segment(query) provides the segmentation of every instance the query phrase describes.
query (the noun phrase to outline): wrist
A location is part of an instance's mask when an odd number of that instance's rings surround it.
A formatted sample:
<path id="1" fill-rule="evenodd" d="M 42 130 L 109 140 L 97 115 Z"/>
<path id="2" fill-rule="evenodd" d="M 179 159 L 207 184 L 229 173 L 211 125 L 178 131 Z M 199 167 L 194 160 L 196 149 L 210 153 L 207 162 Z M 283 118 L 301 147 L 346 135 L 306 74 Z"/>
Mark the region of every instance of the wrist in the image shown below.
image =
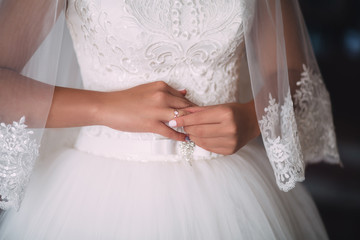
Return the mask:
<path id="1" fill-rule="evenodd" d="M 56 87 L 55 90 L 52 103 L 49 114 L 47 123 L 46 127 L 53 127 L 57 128 L 68 127 L 76 127 L 92 125 L 96 125 L 100 123 L 99 118 L 100 113 L 102 106 L 102 96 L 104 93 L 100 92 L 85 90 L 66 88 L 60 87 Z"/>
<path id="2" fill-rule="evenodd" d="M 251 129 L 251 139 L 252 139 L 260 135 L 260 131 L 258 122 L 255 107 L 254 100 L 251 101 L 245 104 L 247 108 L 247 115 L 249 118 Z"/>
<path id="3" fill-rule="evenodd" d="M 104 121 L 105 111 L 104 113 L 107 99 L 110 92 L 92 92 L 91 97 L 90 95 L 87 113 L 90 124 L 88 125 L 105 125 L 105 119 Z"/>

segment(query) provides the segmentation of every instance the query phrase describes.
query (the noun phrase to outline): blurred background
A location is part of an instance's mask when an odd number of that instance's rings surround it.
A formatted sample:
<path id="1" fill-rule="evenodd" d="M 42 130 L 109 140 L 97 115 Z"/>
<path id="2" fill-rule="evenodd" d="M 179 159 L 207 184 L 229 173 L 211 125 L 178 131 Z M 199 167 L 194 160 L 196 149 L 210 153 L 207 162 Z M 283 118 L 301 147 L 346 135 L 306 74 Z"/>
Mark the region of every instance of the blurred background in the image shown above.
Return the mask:
<path id="1" fill-rule="evenodd" d="M 356 87 L 360 79 L 360 0 L 299 0 L 308 29 L 317 59 L 332 100 L 334 119 L 340 154 L 344 167 L 322 164 L 312 165 L 307 167 L 305 185 L 312 195 L 318 207 L 331 240 L 360 239 L 360 104 L 360 90 Z"/>

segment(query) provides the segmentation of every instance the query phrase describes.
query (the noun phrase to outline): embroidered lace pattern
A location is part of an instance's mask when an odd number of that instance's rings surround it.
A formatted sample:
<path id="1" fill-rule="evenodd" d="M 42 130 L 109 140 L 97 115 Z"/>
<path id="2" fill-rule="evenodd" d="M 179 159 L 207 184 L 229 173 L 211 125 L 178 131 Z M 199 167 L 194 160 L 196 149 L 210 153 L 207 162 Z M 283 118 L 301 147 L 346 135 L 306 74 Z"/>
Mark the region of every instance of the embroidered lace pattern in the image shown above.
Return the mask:
<path id="1" fill-rule="evenodd" d="M 303 66 L 303 71 L 301 75 L 301 79 L 297 83 L 298 88 L 294 95 L 295 112 L 298 129 L 305 162 L 308 163 L 319 161 L 323 158 L 328 161 L 334 163 L 340 162 L 336 143 L 336 139 L 331 111 L 331 106 L 328 93 L 322 80 L 321 75 L 316 73 L 312 70 L 304 65 Z"/>
<path id="2" fill-rule="evenodd" d="M 296 124 L 291 97 L 289 92 L 282 107 L 276 101 L 270 94 L 269 106 L 265 110 L 265 114 L 259 123 L 268 157 L 273 168 L 277 183 L 280 189 L 287 192 L 295 186 L 296 182 L 304 180 L 304 163 L 302 159 L 300 143 L 297 134 Z M 278 126 L 281 126 L 281 130 L 282 136 L 276 136 L 275 130 Z"/>
<path id="3" fill-rule="evenodd" d="M 228 1 L 210 1 L 188 0 L 184 1 L 170 0 L 160 0 L 154 1 L 136 0 L 132 1 L 124 0 L 117 1 L 113 0 L 104 1 L 90 0 L 69 0 L 69 6 L 67 14 L 67 20 L 81 68 L 84 81 L 84 86 L 88 89 L 109 91 L 115 89 L 119 90 L 150 82 L 160 80 L 164 81 L 174 88 L 187 88 L 187 98 L 195 103 L 201 105 L 210 105 L 228 102 L 233 102 L 237 100 L 238 72 L 236 61 L 238 61 L 244 46 L 242 25 L 243 1 L 234 0 Z"/>
<path id="4" fill-rule="evenodd" d="M 0 146 L 1 150 L 0 163 L 0 194 L 1 198 L 0 203 L 0 209 L 6 209 L 13 208 L 18 209 L 24 195 L 25 188 L 29 180 L 34 163 L 38 155 L 38 145 L 36 141 L 30 137 L 34 133 L 30 130 L 26 129 L 25 121 L 25 117 L 22 117 L 19 122 L 14 122 L 11 124 L 6 125 L 5 123 L 0 123 Z"/>
<path id="5" fill-rule="evenodd" d="M 303 71 L 300 79 L 297 83 L 298 88 L 293 96 L 295 108 L 289 91 L 282 106 L 270 94 L 269 99 L 269 105 L 265 109 L 265 113 L 259 123 L 268 157 L 273 168 L 278 186 L 282 191 L 288 191 L 294 187 L 297 182 L 304 180 L 304 174 L 305 162 L 311 162 L 323 159 L 334 162 L 339 162 L 339 157 L 337 152 L 336 141 L 331 113 L 329 97 L 320 75 L 315 73 L 309 68 L 303 65 Z M 277 135 L 275 130 L 280 127 L 281 136 Z"/>
<path id="6" fill-rule="evenodd" d="M 106 91 L 126 89 L 137 85 L 159 80 L 163 81 L 175 88 L 187 88 L 187 99 L 199 105 L 211 105 L 238 101 L 238 88 L 240 79 L 238 75 L 238 62 L 244 47 L 242 20 L 244 12 L 243 1 L 234 0 L 228 1 L 209 1 L 189 0 L 185 1 L 167 0 L 146 1 L 142 0 L 109 0 L 105 1 L 91 0 L 69 0 L 69 5 L 67 13 L 67 21 L 83 76 L 84 86 L 88 89 Z M 111 129 L 101 126 L 91 126 L 83 129 L 88 135 L 120 139 L 162 139 L 161 135 L 153 134 L 116 132 Z"/>
<path id="7" fill-rule="evenodd" d="M 233 0 L 224 1 L 218 0 L 211 1 L 191 0 L 156 0 L 152 1 L 142 0 L 69 0 L 67 15 L 67 21 L 81 69 L 85 88 L 95 90 L 108 91 L 126 89 L 141 84 L 161 80 L 175 88 L 187 88 L 187 99 L 199 105 L 211 105 L 238 101 L 240 81 L 239 65 L 244 49 L 244 25 L 253 14 L 254 8 L 252 4 L 246 6 L 244 2 L 253 2 Z M 304 160 L 317 159 L 334 149 L 332 156 L 336 155 L 335 139 L 331 118 L 322 116 L 323 110 L 330 107 L 329 101 L 320 79 L 317 82 L 317 76 L 305 68 L 299 83 L 299 88 L 294 97 L 295 109 L 292 101 L 290 91 L 284 102 L 280 104 L 270 94 L 269 105 L 265 110 L 266 114 L 260 122 L 266 149 L 275 172 L 278 185 L 282 190 L 287 191 L 294 187 L 296 182 L 304 179 Z M 86 134 L 114 139 L 158 139 L 162 136 L 151 134 L 115 133 L 111 129 L 100 127 L 85 128 Z M 308 128 L 311 119 L 318 119 L 321 115 L 323 127 L 319 125 Z M 322 137 L 321 144 L 309 142 L 314 139 L 309 133 L 317 130 L 317 137 Z M 191 148 L 184 148 L 186 153 L 191 152 Z M 312 107 L 309 101 L 317 103 Z M 300 149 L 304 148 L 304 157 Z M 329 139 L 334 141 L 329 144 Z"/>

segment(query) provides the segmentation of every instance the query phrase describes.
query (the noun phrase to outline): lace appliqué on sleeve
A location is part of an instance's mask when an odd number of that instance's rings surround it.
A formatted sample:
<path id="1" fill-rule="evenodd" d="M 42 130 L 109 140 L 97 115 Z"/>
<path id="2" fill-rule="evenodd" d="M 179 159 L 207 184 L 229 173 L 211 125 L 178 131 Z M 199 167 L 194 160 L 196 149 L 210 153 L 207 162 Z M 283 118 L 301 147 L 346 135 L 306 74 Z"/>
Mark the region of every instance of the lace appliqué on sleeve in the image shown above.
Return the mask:
<path id="1" fill-rule="evenodd" d="M 295 112 L 296 120 L 300 138 L 300 141 L 304 157 L 304 161 L 307 163 L 313 163 L 322 160 L 332 163 L 340 163 L 335 134 L 332 116 L 331 105 L 329 95 L 323 82 L 320 74 L 316 73 L 309 68 L 303 65 L 303 71 L 301 75 L 301 79 L 297 83 L 298 88 L 294 95 Z"/>
<path id="2" fill-rule="evenodd" d="M 265 114 L 259 123 L 268 157 L 273 168 L 275 175 L 277 184 L 282 191 L 288 191 L 295 187 L 296 182 L 303 181 L 304 179 L 304 170 L 305 166 L 302 159 L 301 148 L 296 128 L 296 123 L 290 93 L 290 91 L 285 99 L 284 105 L 280 106 L 270 94 L 269 106 L 265 110 Z M 279 125 L 281 128 L 282 136 L 275 136 L 275 130 Z"/>
<path id="3" fill-rule="evenodd" d="M 321 78 L 320 74 L 316 74 L 309 68 L 303 65 L 303 71 L 301 75 L 301 79 L 297 83 L 298 88 L 293 96 L 295 108 L 289 91 L 284 101 L 283 105 L 280 106 L 270 94 L 269 99 L 269 106 L 265 108 L 265 113 L 259 123 L 268 157 L 273 168 L 278 186 L 282 191 L 288 191 L 295 187 L 296 183 L 304 180 L 305 163 L 314 162 L 324 159 L 329 162 L 336 163 L 340 163 L 338 152 L 336 145 L 336 140 L 333 123 L 329 96 Z M 281 136 L 277 135 L 275 130 L 280 130 Z"/>
<path id="4" fill-rule="evenodd" d="M 1 150 L 0 163 L 0 208 L 5 210 L 12 208 L 19 209 L 20 204 L 24 195 L 25 188 L 28 182 L 36 159 L 38 155 L 38 145 L 35 139 L 31 139 L 32 131 L 26 129 L 25 121 L 25 117 L 22 117 L 19 122 L 14 122 L 11 124 L 6 125 L 5 123 L 0 123 L 0 146 Z"/>

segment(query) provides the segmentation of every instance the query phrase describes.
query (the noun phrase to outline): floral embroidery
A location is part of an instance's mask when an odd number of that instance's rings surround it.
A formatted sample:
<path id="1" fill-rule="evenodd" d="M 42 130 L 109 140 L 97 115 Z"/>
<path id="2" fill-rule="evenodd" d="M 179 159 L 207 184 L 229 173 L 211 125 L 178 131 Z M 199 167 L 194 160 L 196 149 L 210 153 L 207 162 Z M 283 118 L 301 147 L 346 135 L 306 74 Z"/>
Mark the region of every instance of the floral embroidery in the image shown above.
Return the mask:
<path id="1" fill-rule="evenodd" d="M 297 138 L 295 118 L 290 93 L 290 91 L 285 99 L 284 105 L 280 106 L 270 94 L 269 106 L 265 110 L 265 114 L 259 123 L 268 157 L 273 168 L 278 186 L 282 191 L 288 191 L 295 186 L 296 182 L 304 180 L 304 164 L 302 159 L 301 150 L 298 137 Z M 282 135 L 281 137 L 275 134 L 275 129 L 280 126 Z"/>
<path id="2" fill-rule="evenodd" d="M 275 174 L 277 183 L 281 190 L 288 191 L 294 187 L 297 182 L 304 180 L 304 173 L 305 163 L 318 161 L 324 158 L 328 161 L 335 162 L 339 161 L 334 130 L 331 113 L 329 97 L 320 75 L 315 73 L 309 68 L 303 65 L 303 71 L 301 74 L 301 78 L 297 83 L 298 88 L 293 96 L 295 107 L 293 106 L 293 102 L 289 91 L 284 101 L 284 104 L 280 106 L 270 94 L 269 99 L 269 105 L 265 109 L 265 113 L 259 123 L 267 153 Z"/>
<path id="3" fill-rule="evenodd" d="M 233 0 L 229 1 L 210 1 L 188 0 L 184 1 L 172 0 L 157 0 L 153 1 L 143 0 L 118 0 L 110 1 L 88 0 L 69 0 L 69 6 L 67 12 L 67 21 L 81 69 L 85 88 L 96 90 L 109 91 L 129 88 L 137 85 L 160 80 L 164 81 L 174 88 L 187 88 L 187 99 L 199 105 L 211 105 L 237 101 L 239 81 L 238 61 L 244 48 L 244 39 L 242 22 L 243 6 L 242 1 Z M 156 134 L 144 134 L 116 132 L 101 126 L 83 128 L 90 136 L 105 136 L 112 138 L 158 139 L 163 137 Z M 111 11 L 116 11 L 115 17 Z"/>
<path id="4" fill-rule="evenodd" d="M 160 80 L 164 81 L 174 88 L 187 88 L 187 99 L 199 105 L 210 105 L 238 101 L 238 93 L 241 80 L 239 76 L 239 68 L 244 50 L 244 26 L 249 22 L 254 10 L 253 2 L 232 0 L 227 1 L 173 0 L 131 0 L 102 1 L 96 0 L 70 0 L 67 17 L 68 24 L 73 28 L 71 32 L 82 73 L 85 88 L 89 89 L 107 91 L 130 88 L 137 85 Z M 316 83 L 317 76 L 306 68 L 298 84 L 299 89 L 294 96 L 295 109 L 289 92 L 284 103 L 278 104 L 270 94 L 269 105 L 265 110 L 265 115 L 260 122 L 265 145 L 271 163 L 274 169 L 278 185 L 282 190 L 287 191 L 294 187 L 296 182 L 304 179 L 304 161 L 316 160 L 326 154 L 335 157 L 337 153 L 331 115 L 321 118 L 323 126 L 308 128 L 311 118 L 318 119 L 322 113 L 330 114 L 327 110 L 330 106 L 326 91 L 322 89 L 321 81 Z M 323 147 L 310 142 L 310 132 L 319 129 L 318 137 L 322 138 Z M 96 131 L 88 134 L 106 135 L 116 138 L 123 138 L 124 134 L 109 134 L 104 128 L 98 127 Z M 311 106 L 308 101 L 316 101 L 316 107 Z M 132 134 L 126 137 L 143 137 Z M 311 93 L 315 98 L 311 99 Z"/>
<path id="5" fill-rule="evenodd" d="M 36 159 L 38 155 L 38 149 L 39 145 L 37 144 L 36 140 L 31 138 L 33 131 L 26 129 L 25 121 L 25 117 L 22 117 L 19 122 L 14 122 L 11 124 L 6 125 L 5 123 L 0 123 L 0 145 L 1 149 L 0 164 L 0 197 L 1 195 L 0 206 L 1 209 L 8 209 L 12 207 L 18 209 L 23 198 L 25 189 L 28 182 Z"/>
<path id="6" fill-rule="evenodd" d="M 126 89 L 137 85 L 160 80 L 164 81 L 174 88 L 188 88 L 187 98 L 197 104 L 202 105 L 210 105 L 228 102 L 233 102 L 237 100 L 236 87 L 239 80 L 236 64 L 242 54 L 238 54 L 244 47 L 242 20 L 243 8 L 243 2 L 234 0 L 226 2 L 219 1 L 179 0 L 166 1 L 162 0 L 149 1 L 145 0 L 123 1 L 70 0 L 67 14 L 67 18 L 82 72 L 85 88 L 90 89 L 107 91 L 117 89 Z M 116 17 L 110 12 L 116 10 Z M 224 33 L 219 35 L 219 30 Z"/>
<path id="7" fill-rule="evenodd" d="M 295 112 L 300 138 L 300 142 L 303 149 L 304 157 L 305 162 L 313 162 L 321 160 L 322 156 L 327 156 L 327 160 L 331 162 L 338 162 L 339 157 L 336 143 L 336 139 L 331 112 L 331 106 L 328 93 L 320 75 L 304 65 L 303 66 L 303 71 L 301 75 L 301 79 L 297 83 L 298 88 L 294 95 Z"/>

